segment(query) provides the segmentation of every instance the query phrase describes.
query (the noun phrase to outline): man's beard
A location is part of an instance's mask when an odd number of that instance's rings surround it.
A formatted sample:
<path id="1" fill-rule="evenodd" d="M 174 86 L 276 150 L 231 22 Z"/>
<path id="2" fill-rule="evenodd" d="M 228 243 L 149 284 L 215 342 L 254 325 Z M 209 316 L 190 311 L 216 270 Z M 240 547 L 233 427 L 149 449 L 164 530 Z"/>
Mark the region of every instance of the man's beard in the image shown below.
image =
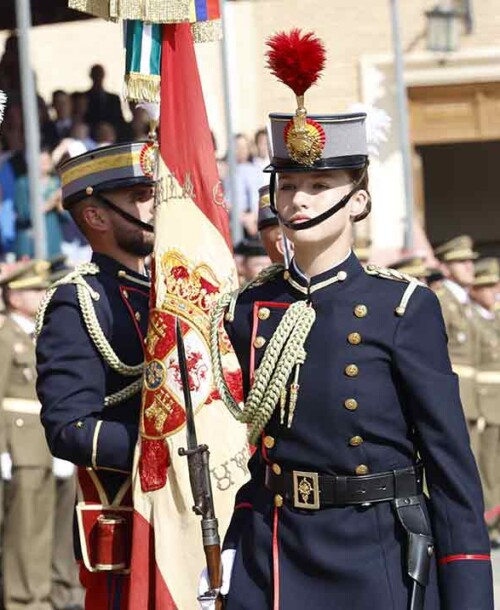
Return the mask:
<path id="1" fill-rule="evenodd" d="M 153 252 L 154 246 L 154 240 L 153 233 L 148 233 L 141 231 L 134 231 L 119 229 L 115 227 L 115 238 L 118 246 L 127 253 L 142 258 L 148 256 Z"/>

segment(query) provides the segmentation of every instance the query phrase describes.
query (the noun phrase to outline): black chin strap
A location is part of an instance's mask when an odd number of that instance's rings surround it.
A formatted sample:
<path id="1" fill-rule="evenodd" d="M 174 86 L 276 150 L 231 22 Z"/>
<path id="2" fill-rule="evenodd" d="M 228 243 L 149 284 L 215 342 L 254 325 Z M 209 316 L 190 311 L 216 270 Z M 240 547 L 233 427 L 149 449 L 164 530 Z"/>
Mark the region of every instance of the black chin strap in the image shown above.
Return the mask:
<path id="1" fill-rule="evenodd" d="M 93 193 L 93 197 L 104 204 L 111 209 L 125 220 L 146 231 L 153 233 L 154 231 L 154 226 L 148 223 L 142 221 L 125 211 L 118 206 L 102 195 L 98 193 Z"/>
<path id="2" fill-rule="evenodd" d="M 352 196 L 358 188 L 357 184 L 351 191 L 342 198 L 339 202 L 323 213 L 316 217 L 306 221 L 294 223 L 283 220 L 279 214 L 277 214 L 281 224 L 289 229 L 296 231 L 308 229 L 318 225 L 332 216 L 346 206 Z"/>
<path id="3" fill-rule="evenodd" d="M 270 203 L 272 211 L 276 214 L 281 224 L 287 228 L 296 231 L 308 229 L 318 225 L 331 217 L 346 206 L 350 199 L 359 188 L 359 185 L 363 178 L 364 174 L 354 185 L 350 192 L 345 195 L 341 200 L 326 211 L 313 219 L 298 223 L 294 223 L 284 220 L 277 211 L 275 204 L 276 173 L 274 171 L 270 177 Z"/>

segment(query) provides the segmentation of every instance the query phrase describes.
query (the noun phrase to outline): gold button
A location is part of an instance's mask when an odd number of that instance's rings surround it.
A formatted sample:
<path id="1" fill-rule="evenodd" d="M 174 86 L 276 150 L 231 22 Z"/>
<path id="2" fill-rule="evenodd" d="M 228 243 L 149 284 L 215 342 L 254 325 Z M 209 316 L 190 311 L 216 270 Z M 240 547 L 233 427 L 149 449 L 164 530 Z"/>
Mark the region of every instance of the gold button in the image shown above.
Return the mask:
<path id="1" fill-rule="evenodd" d="M 121 277 L 125 277 L 126 273 L 124 270 L 119 270 L 118 272 L 118 276 Z"/>
<path id="2" fill-rule="evenodd" d="M 260 307 L 258 314 L 258 318 L 261 320 L 267 320 L 270 316 L 270 309 L 266 307 L 262 307 L 261 309 Z"/>
<path id="3" fill-rule="evenodd" d="M 353 398 L 349 398 L 344 401 L 344 404 L 345 408 L 351 411 L 354 411 L 358 408 L 358 404 L 357 400 Z"/>
<path id="4" fill-rule="evenodd" d="M 367 475 L 369 472 L 369 470 L 367 466 L 363 464 L 359 465 L 358 465 L 355 470 L 356 475 L 362 476 L 363 475 Z"/>
<path id="5" fill-rule="evenodd" d="M 353 332 L 348 335 L 348 342 L 352 345 L 356 345 L 360 344 L 362 340 L 361 335 L 357 332 Z"/>
<path id="6" fill-rule="evenodd" d="M 267 449 L 270 449 L 274 447 L 275 445 L 275 439 L 271 436 L 265 436 L 264 439 L 264 444 Z"/>
<path id="7" fill-rule="evenodd" d="M 368 312 L 368 309 L 366 305 L 360 304 L 354 308 L 354 315 L 359 318 L 362 318 L 366 316 Z"/>
<path id="8" fill-rule="evenodd" d="M 282 470 L 278 463 L 277 465 L 276 463 L 272 465 L 272 467 L 273 473 L 277 475 L 281 475 L 282 471 Z"/>
<path id="9" fill-rule="evenodd" d="M 274 498 L 274 503 L 275 507 L 279 508 L 283 506 L 284 501 L 282 496 L 278 494 L 276 494 Z"/>
<path id="10" fill-rule="evenodd" d="M 128 299 L 129 296 L 127 291 L 125 290 L 123 290 L 122 293 L 124 298 L 127 299 Z"/>
<path id="11" fill-rule="evenodd" d="M 15 423 L 16 427 L 23 427 L 24 423 L 24 420 L 21 418 L 19 418 L 15 420 Z"/>
<path id="12" fill-rule="evenodd" d="M 256 349 L 262 348 L 265 345 L 266 341 L 266 339 L 265 338 L 261 336 L 257 336 L 254 340 L 253 344 Z"/>
<path id="13" fill-rule="evenodd" d="M 141 316 L 140 312 L 135 312 L 135 314 L 134 315 L 136 320 L 139 321 L 141 320 Z"/>
<path id="14" fill-rule="evenodd" d="M 78 429 L 80 429 L 84 427 L 84 422 L 80 420 L 75 423 L 75 427 Z"/>
<path id="15" fill-rule="evenodd" d="M 339 271 L 337 275 L 337 279 L 342 282 L 343 280 L 344 282 L 347 278 L 347 273 L 344 271 Z"/>
<path id="16" fill-rule="evenodd" d="M 93 188 L 91 186 L 87 186 L 86 189 L 86 194 L 87 196 L 91 196 L 93 193 Z"/>
<path id="17" fill-rule="evenodd" d="M 345 374 L 350 377 L 355 377 L 359 374 L 359 370 L 358 366 L 354 364 L 349 364 L 345 369 Z"/>
<path id="18" fill-rule="evenodd" d="M 364 442 L 362 437 L 358 436 L 353 436 L 349 441 L 349 445 L 353 447 L 357 447 L 361 445 Z"/>
<path id="19" fill-rule="evenodd" d="M 287 280 L 289 279 L 290 275 L 289 271 L 287 270 L 285 270 L 283 276 L 284 279 Z"/>

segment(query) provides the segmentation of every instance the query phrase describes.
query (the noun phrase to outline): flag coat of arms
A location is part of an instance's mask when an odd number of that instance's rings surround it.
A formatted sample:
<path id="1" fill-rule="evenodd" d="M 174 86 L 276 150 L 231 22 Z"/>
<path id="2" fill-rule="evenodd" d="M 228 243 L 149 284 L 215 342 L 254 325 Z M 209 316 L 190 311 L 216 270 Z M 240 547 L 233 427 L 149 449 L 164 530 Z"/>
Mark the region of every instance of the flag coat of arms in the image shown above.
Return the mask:
<path id="1" fill-rule="evenodd" d="M 214 389 L 209 351 L 209 323 L 211 311 L 220 294 L 236 289 L 236 274 L 231 251 L 227 212 L 217 170 L 189 23 L 162 26 L 161 90 L 158 181 L 150 320 L 147 340 L 142 412 L 133 483 L 134 503 L 134 522 L 129 610 L 192 610 L 196 608 L 197 584 L 204 560 L 199 519 L 192 512 L 192 499 L 187 460 L 178 455 L 178 448 L 186 446 L 185 411 L 175 337 L 175 320 L 180 318 L 189 370 L 189 379 L 199 442 L 209 445 L 212 482 L 216 512 L 223 535 L 233 511 L 235 493 L 246 480 L 248 452 L 245 427 L 235 421 L 223 405 Z M 236 358 L 227 344 L 225 364 L 228 377 L 238 378 L 239 370 Z"/>

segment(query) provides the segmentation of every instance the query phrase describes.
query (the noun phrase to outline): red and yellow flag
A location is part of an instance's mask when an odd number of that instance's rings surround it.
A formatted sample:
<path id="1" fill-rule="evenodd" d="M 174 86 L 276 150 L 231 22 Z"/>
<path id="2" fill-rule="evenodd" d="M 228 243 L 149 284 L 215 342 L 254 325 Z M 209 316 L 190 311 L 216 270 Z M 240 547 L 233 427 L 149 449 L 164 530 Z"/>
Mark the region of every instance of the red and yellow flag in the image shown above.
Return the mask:
<path id="1" fill-rule="evenodd" d="M 210 447 L 212 483 L 217 515 L 222 535 L 231 517 L 235 492 L 246 479 L 247 446 L 244 427 L 233 419 L 214 391 L 209 351 L 209 318 L 212 307 L 221 294 L 237 287 L 237 277 L 232 256 L 227 211 L 218 175 L 198 71 L 190 24 L 163 25 L 162 45 L 158 204 L 156 209 L 151 308 L 147 342 L 140 439 L 134 469 L 134 526 L 132 552 L 130 610 L 192 610 L 196 607 L 197 581 L 204 562 L 199 518 L 192 513 L 192 499 L 186 458 L 178 456 L 178 448 L 186 446 L 185 411 L 175 341 L 175 318 L 180 317 L 186 348 L 198 439 Z M 226 363 L 235 375 L 239 373 L 236 359 L 229 354 Z"/>

